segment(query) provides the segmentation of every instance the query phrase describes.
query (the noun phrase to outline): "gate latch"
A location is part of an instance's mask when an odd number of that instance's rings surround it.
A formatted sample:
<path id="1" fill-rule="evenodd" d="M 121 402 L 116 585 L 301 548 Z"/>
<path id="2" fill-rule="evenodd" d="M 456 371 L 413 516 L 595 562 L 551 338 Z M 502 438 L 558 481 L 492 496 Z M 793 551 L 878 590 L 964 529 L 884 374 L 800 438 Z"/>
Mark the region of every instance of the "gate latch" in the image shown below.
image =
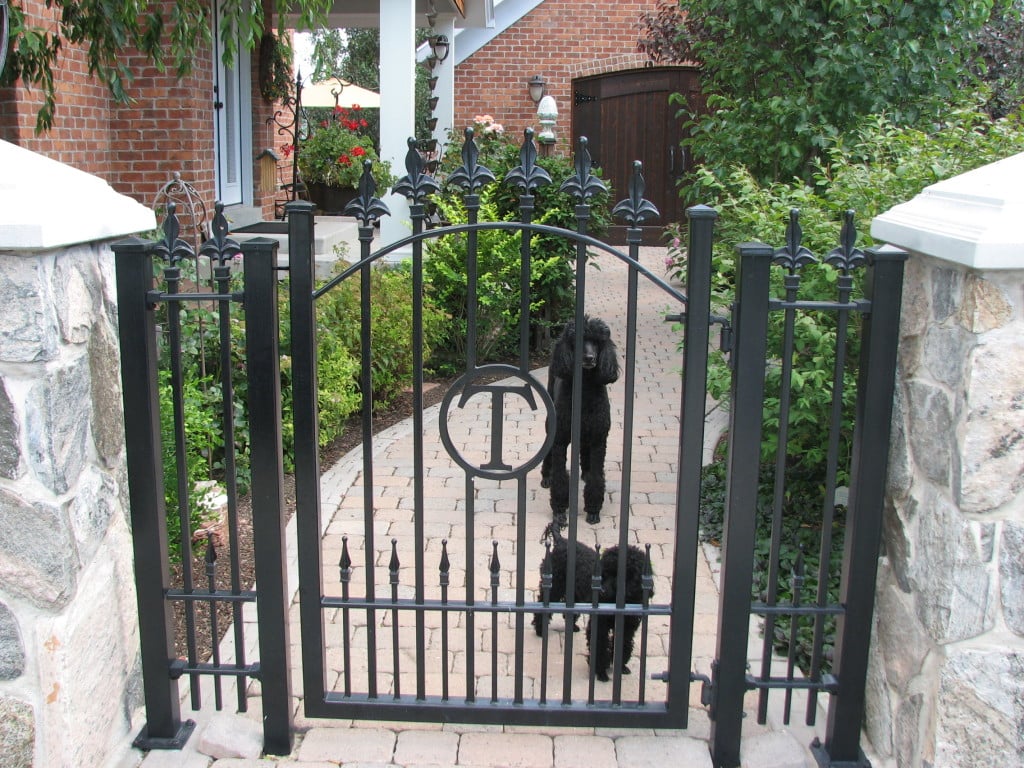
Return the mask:
<path id="1" fill-rule="evenodd" d="M 700 699 L 702 706 L 708 707 L 712 704 L 713 690 L 713 684 L 711 678 L 706 675 L 695 672 L 690 672 L 690 682 L 702 681 Z"/>
<path id="2" fill-rule="evenodd" d="M 731 317 L 716 315 L 712 315 L 709 319 L 711 325 L 718 324 L 721 326 L 719 345 L 721 351 L 727 354 L 732 351 L 734 339 L 733 326 Z"/>

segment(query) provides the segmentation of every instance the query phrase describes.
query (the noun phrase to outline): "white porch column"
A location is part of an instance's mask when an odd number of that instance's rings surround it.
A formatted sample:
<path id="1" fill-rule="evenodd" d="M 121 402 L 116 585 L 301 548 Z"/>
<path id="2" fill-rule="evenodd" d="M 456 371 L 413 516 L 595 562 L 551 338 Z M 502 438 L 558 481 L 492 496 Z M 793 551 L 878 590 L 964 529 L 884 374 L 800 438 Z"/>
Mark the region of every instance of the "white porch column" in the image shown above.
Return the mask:
<path id="1" fill-rule="evenodd" d="M 448 140 L 450 131 L 454 128 L 454 71 L 456 62 L 455 39 L 455 16 L 442 16 L 437 19 L 434 33 L 446 36 L 450 44 L 450 50 L 446 59 L 435 67 L 432 74 L 438 78 L 433 94 L 438 97 L 438 102 L 433 114 L 439 119 L 432 136 L 437 140 L 439 151 L 443 151 Z M 459 134 L 464 126 L 458 126 Z"/>
<path id="2" fill-rule="evenodd" d="M 415 92 L 415 0 L 380 0 L 380 77 L 381 93 L 380 126 L 382 159 L 390 161 L 392 173 L 399 178 L 405 175 L 405 156 L 408 150 L 407 139 L 414 134 Z M 392 213 L 381 220 L 381 245 L 390 244 L 410 234 L 409 211 L 406 199 L 401 195 L 380 194 Z M 398 260 L 412 253 L 407 254 L 395 253 L 391 260 Z"/>

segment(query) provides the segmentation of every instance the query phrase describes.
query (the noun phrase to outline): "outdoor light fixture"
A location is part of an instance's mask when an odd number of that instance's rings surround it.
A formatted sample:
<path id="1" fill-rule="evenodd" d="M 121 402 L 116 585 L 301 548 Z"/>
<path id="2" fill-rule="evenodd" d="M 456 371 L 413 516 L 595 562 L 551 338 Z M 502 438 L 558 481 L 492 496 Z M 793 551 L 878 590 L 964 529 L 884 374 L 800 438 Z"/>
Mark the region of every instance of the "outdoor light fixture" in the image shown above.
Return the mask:
<path id="1" fill-rule="evenodd" d="M 450 46 L 448 38 L 444 35 L 436 35 L 427 39 L 432 53 L 439 63 L 444 61 L 447 57 L 450 50 Z"/>
<path id="2" fill-rule="evenodd" d="M 546 82 L 541 75 L 534 75 L 528 82 L 528 90 L 530 98 L 535 104 L 539 102 L 545 93 Z"/>

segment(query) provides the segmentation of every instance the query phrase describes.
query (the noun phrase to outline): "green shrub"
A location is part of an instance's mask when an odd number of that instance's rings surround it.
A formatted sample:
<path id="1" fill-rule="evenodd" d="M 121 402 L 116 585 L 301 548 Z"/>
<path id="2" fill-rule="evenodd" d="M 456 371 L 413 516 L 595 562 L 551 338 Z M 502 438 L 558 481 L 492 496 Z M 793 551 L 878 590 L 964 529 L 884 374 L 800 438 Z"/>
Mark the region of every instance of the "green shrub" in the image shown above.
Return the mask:
<path id="1" fill-rule="evenodd" d="M 857 211 L 860 248 L 874 244 L 868 234 L 871 218 L 920 192 L 925 186 L 1011 154 L 1024 145 L 1024 127 L 1019 115 L 993 122 L 975 109 L 952 110 L 947 121 L 928 132 L 896 126 L 883 115 L 866 120 L 857 131 L 835 142 L 816 166 L 813 183 L 761 184 L 747 169 L 735 166 L 719 177 L 702 168 L 697 174 L 701 194 L 719 211 L 713 255 L 713 292 L 718 311 L 724 311 L 734 299 L 736 245 L 743 241 L 759 241 L 778 246 L 784 243 L 789 208 L 800 208 L 804 245 L 820 258 L 838 244 L 839 218 L 847 208 Z M 801 549 L 806 569 L 803 601 L 816 593 L 827 448 L 821 425 L 829 425 L 832 400 L 832 368 L 837 342 L 835 313 L 803 312 L 797 314 L 787 452 L 785 509 L 779 601 L 789 600 L 791 571 Z M 783 334 L 783 312 L 772 312 L 769 325 L 769 356 L 776 355 L 766 372 L 756 580 L 752 596 L 761 600 L 766 589 L 775 456 L 779 431 L 779 395 L 782 371 L 777 359 Z M 859 352 L 859 318 L 853 315 L 846 343 L 838 485 L 848 484 L 855 390 L 854 370 Z M 704 472 L 701 527 L 704 538 L 719 540 L 724 502 L 724 457 Z M 820 264 L 801 269 L 801 299 L 835 300 L 837 272 Z M 845 509 L 839 505 L 832 535 L 828 589 L 830 602 L 837 600 Z M 727 398 L 732 377 L 723 354 L 715 353 L 709 371 L 709 390 L 717 398 Z M 670 233 L 671 272 L 681 274 L 685 269 L 685 232 L 679 227 Z M 807 662 L 813 623 L 800 621 L 797 657 Z M 785 652 L 789 621 L 775 627 L 775 646 Z M 772 269 L 772 296 L 782 296 L 782 269 Z M 825 622 L 826 646 L 833 640 L 833 621 Z M 856 274 L 854 296 L 860 295 L 860 269 Z"/>
<path id="2" fill-rule="evenodd" d="M 181 345 L 183 361 L 183 413 L 185 423 L 190 525 L 193 530 L 202 522 L 197 483 L 208 479 L 223 480 L 225 464 L 219 323 L 209 304 L 189 304 L 181 310 Z M 326 447 L 341 434 L 347 418 L 360 409 L 360 277 L 359 273 L 317 300 L 319 445 Z M 371 284 L 374 402 L 384 406 L 412 381 L 412 339 L 411 272 L 407 264 L 371 269 Z M 233 304 L 230 323 L 233 408 L 234 455 L 238 493 L 247 493 L 250 485 L 249 436 L 245 350 L 245 321 L 238 304 Z M 169 546 L 174 561 L 181 559 L 177 471 L 167 337 L 161 336 L 160 406 Z M 283 459 L 286 471 L 294 470 L 294 445 L 290 324 L 287 284 L 282 284 L 278 293 L 281 347 L 281 390 Z M 430 355 L 446 321 L 441 313 L 427 300 L 424 307 L 424 357 Z M 166 328 L 166 305 L 160 306 L 160 323 Z M 238 289 L 237 278 L 233 278 L 232 290 Z"/>
<path id="3" fill-rule="evenodd" d="M 478 289 L 478 357 L 482 360 L 502 359 L 514 354 L 518 344 L 520 288 L 520 234 L 493 230 L 478 232 Z M 571 316 L 575 302 L 574 267 L 577 250 L 575 240 L 538 233 L 531 236 L 530 317 L 533 350 L 545 349 L 552 329 Z M 428 285 L 432 296 L 452 320 L 443 344 L 444 357 L 453 362 L 463 356 L 466 336 L 466 235 L 457 235 L 428 241 Z M 503 181 L 507 172 L 520 164 L 520 143 L 504 134 L 489 116 L 478 116 L 475 139 L 479 152 L 478 163 L 490 169 L 498 180 L 482 189 L 478 221 L 519 221 L 521 188 Z M 538 157 L 535 163 L 549 174 L 553 182 L 534 189 L 533 223 L 576 230 L 575 197 L 559 190 L 562 182 L 576 173 L 571 159 L 561 156 Z M 443 221 L 455 224 L 467 223 L 462 189 L 447 183 L 431 202 Z M 600 238 L 611 223 L 609 192 L 598 193 L 590 201 L 589 234 Z M 438 176 L 444 179 L 462 164 L 462 138 L 451 137 Z"/>

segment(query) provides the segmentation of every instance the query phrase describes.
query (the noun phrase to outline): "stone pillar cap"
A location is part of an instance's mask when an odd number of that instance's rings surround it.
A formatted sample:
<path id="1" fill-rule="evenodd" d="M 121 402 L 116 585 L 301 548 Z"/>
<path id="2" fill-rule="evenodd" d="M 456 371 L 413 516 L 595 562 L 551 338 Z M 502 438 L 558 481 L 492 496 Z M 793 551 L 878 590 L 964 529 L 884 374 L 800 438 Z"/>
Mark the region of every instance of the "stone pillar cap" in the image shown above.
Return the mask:
<path id="1" fill-rule="evenodd" d="M 929 186 L 912 199 L 874 218 L 870 229 L 873 238 L 910 250 L 976 269 L 1024 269 L 1024 183 L 1024 153 L 1020 153 Z"/>
<path id="2" fill-rule="evenodd" d="M 111 239 L 156 229 L 156 219 L 153 211 L 133 199 L 114 191 L 107 182 L 97 177 L 0 139 L 0 168 L 4 169 L 0 177 L 0 250 L 47 250 L 79 243 Z"/>

